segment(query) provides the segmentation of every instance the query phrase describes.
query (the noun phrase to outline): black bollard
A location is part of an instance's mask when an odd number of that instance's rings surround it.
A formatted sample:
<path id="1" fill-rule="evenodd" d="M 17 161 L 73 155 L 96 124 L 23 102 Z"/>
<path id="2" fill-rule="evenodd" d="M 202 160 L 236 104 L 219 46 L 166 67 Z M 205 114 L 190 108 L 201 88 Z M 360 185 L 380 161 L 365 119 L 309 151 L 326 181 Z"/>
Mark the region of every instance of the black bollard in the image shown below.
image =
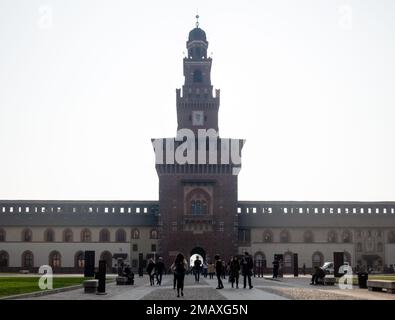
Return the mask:
<path id="1" fill-rule="evenodd" d="M 299 254 L 295 253 L 293 255 L 293 263 L 294 273 L 294 277 L 298 277 L 299 272 L 298 261 L 298 255 Z"/>
<path id="2" fill-rule="evenodd" d="M 100 260 L 99 263 L 99 269 L 97 274 L 97 278 L 99 281 L 98 285 L 97 294 L 106 294 L 105 290 L 106 280 L 106 261 L 104 260 Z"/>
<path id="3" fill-rule="evenodd" d="M 95 251 L 85 251 L 84 256 L 84 277 L 92 277 L 96 274 L 94 274 L 95 254 Z"/>

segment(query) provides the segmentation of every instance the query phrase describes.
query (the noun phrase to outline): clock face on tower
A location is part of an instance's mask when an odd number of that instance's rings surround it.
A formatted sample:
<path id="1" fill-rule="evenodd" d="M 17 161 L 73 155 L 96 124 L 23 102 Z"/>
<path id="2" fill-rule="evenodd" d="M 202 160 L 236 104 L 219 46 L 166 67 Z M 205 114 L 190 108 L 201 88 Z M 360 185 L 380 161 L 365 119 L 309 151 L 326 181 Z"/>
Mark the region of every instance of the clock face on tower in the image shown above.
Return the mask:
<path id="1" fill-rule="evenodd" d="M 192 111 L 192 122 L 193 126 L 203 126 L 204 124 L 204 111 Z"/>

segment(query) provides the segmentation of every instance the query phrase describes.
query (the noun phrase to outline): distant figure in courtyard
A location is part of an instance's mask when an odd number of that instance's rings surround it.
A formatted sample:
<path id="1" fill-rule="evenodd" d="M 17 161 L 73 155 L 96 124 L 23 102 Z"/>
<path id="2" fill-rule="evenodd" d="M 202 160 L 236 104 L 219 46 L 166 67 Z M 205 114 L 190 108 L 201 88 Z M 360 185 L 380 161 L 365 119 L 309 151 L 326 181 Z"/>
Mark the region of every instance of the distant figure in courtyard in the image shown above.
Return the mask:
<path id="1" fill-rule="evenodd" d="M 283 269 L 284 271 L 283 267 L 284 267 L 283 261 L 281 258 L 279 261 L 278 276 L 278 277 L 282 278 L 283 276 Z"/>
<path id="2" fill-rule="evenodd" d="M 226 279 L 226 274 L 227 270 L 225 261 L 222 261 L 222 275 L 223 279 Z"/>
<path id="3" fill-rule="evenodd" d="M 179 253 L 176 257 L 176 258 L 172 266 L 172 268 L 174 271 L 177 287 L 177 297 L 180 297 L 180 293 L 181 291 L 181 296 L 184 296 L 183 290 L 184 288 L 184 282 L 185 274 L 187 270 L 188 266 L 188 264 L 183 255 L 183 254 Z"/>
<path id="4" fill-rule="evenodd" d="M 155 263 L 153 259 L 154 258 L 150 258 L 148 263 L 146 271 L 149 276 L 150 281 L 150 285 L 153 286 L 154 284 L 154 275 L 155 275 L 154 271 L 155 267 Z"/>
<path id="5" fill-rule="evenodd" d="M 203 264 L 202 268 L 203 272 L 202 271 L 204 278 L 207 278 L 208 270 L 208 266 L 207 261 L 204 261 Z"/>
<path id="6" fill-rule="evenodd" d="M 247 251 L 241 261 L 241 268 L 244 279 L 244 286 L 242 287 L 246 288 L 247 280 L 248 278 L 248 284 L 250 289 L 254 288 L 253 287 L 251 281 L 251 277 L 253 273 L 253 262 L 252 258 Z"/>
<path id="7" fill-rule="evenodd" d="M 278 278 L 279 265 L 279 261 L 276 259 L 272 262 L 273 266 L 273 278 Z"/>
<path id="8" fill-rule="evenodd" d="M 160 286 L 162 282 L 162 278 L 163 274 L 165 271 L 165 267 L 162 256 L 161 258 L 160 256 L 159 258 L 155 265 L 155 271 L 157 282 L 158 285 Z"/>
<path id="9" fill-rule="evenodd" d="M 236 288 L 239 288 L 239 278 L 240 266 L 239 259 L 235 256 L 230 263 L 230 275 L 229 275 L 232 288 L 234 288 L 234 283 L 236 283 Z"/>
<path id="10" fill-rule="evenodd" d="M 324 270 L 321 267 L 315 266 L 314 269 L 315 270 L 312 276 L 311 285 L 317 285 L 317 281 L 324 278 L 326 274 Z"/>
<path id="11" fill-rule="evenodd" d="M 223 289 L 224 287 L 221 278 L 224 271 L 223 263 L 218 254 L 216 255 L 215 256 L 215 266 L 216 274 L 218 282 L 218 285 L 216 289 Z"/>
<path id="12" fill-rule="evenodd" d="M 195 282 L 199 282 L 200 279 L 200 275 L 202 262 L 199 258 L 199 256 L 196 256 L 196 260 L 194 262 L 194 268 Z"/>
<path id="13" fill-rule="evenodd" d="M 209 279 L 213 279 L 215 272 L 215 264 L 210 262 L 208 264 L 208 269 Z"/>
<path id="14" fill-rule="evenodd" d="M 303 264 L 302 271 L 303 275 L 305 275 L 306 271 L 306 266 L 307 265 Z"/>

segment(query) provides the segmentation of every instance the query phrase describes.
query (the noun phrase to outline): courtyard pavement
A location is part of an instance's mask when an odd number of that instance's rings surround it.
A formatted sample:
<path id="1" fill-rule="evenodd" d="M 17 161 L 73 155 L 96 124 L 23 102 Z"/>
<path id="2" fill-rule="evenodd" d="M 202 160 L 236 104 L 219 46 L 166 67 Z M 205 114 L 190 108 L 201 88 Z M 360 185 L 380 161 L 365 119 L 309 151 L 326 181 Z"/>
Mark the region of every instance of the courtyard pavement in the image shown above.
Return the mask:
<path id="1" fill-rule="evenodd" d="M 212 279 L 201 277 L 200 282 L 196 283 L 192 275 L 186 275 L 185 282 L 184 297 L 176 298 L 176 292 L 173 288 L 173 275 L 164 276 L 161 286 L 150 286 L 147 275 L 141 278 L 136 276 L 134 286 L 117 286 L 114 282 L 106 284 L 106 295 L 85 294 L 82 288 L 63 292 L 45 295 L 26 299 L 41 300 L 285 300 L 289 299 L 296 300 L 379 300 L 395 300 L 395 294 L 390 294 L 383 292 L 371 292 L 366 289 L 360 289 L 354 286 L 352 290 L 342 290 L 337 286 L 310 286 L 310 276 L 302 276 L 297 278 L 291 277 L 286 277 L 279 279 L 272 279 L 268 276 L 263 278 L 252 278 L 254 289 L 243 289 L 243 284 L 239 285 L 239 289 L 232 289 L 228 279 L 223 280 L 225 288 L 220 290 L 216 289 L 217 282 L 216 278 Z"/>

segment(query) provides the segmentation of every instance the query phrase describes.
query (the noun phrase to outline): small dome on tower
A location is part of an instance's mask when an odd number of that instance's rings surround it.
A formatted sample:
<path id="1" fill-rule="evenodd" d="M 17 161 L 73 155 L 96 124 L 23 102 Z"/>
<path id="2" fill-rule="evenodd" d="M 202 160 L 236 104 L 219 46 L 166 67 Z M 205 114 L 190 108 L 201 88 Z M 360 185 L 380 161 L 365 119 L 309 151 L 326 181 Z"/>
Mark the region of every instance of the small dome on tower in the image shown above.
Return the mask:
<path id="1" fill-rule="evenodd" d="M 191 41 L 197 40 L 201 40 L 206 41 L 206 35 L 205 31 L 198 27 L 197 27 L 190 31 L 188 40 Z"/>

